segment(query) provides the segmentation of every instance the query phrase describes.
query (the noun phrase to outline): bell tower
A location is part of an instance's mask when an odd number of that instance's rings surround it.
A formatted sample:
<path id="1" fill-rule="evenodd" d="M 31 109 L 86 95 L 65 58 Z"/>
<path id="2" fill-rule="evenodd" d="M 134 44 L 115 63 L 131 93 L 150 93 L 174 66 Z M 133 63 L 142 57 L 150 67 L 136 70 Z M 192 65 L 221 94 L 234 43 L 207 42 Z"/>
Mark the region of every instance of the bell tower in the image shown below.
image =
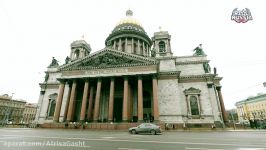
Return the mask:
<path id="1" fill-rule="evenodd" d="M 89 44 L 84 40 L 78 40 L 71 43 L 71 49 L 70 58 L 72 61 L 78 59 L 82 58 L 90 54 L 91 50 L 91 48 Z"/>
<path id="2" fill-rule="evenodd" d="M 153 51 L 155 51 L 155 57 L 161 57 L 168 56 L 168 57 L 173 55 L 171 51 L 171 46 L 170 44 L 171 36 L 168 32 L 168 31 L 158 31 L 160 32 L 155 32 L 153 38 L 152 36 L 153 47 Z M 161 30 L 161 28 L 159 29 Z"/>

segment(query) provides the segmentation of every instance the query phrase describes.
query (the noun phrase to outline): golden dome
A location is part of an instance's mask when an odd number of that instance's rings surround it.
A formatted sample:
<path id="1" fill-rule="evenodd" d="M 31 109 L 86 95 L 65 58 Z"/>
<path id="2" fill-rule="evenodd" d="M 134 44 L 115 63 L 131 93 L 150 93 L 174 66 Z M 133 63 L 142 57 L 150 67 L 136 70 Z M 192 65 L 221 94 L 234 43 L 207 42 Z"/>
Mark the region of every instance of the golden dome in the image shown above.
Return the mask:
<path id="1" fill-rule="evenodd" d="M 145 40 L 150 46 L 152 43 L 152 42 L 148 35 L 146 33 L 144 29 L 141 25 L 138 20 L 132 17 L 133 16 L 133 12 L 130 10 L 129 9 L 126 13 L 126 17 L 120 20 L 106 39 L 105 41 L 105 45 L 108 46 L 114 42 L 114 41 L 120 39 L 118 38 L 131 37 L 137 39 Z"/>
<path id="2" fill-rule="evenodd" d="M 126 17 L 122 19 L 118 22 L 116 26 L 118 26 L 122 24 L 132 24 L 136 25 L 141 26 L 141 25 L 138 20 L 132 17 L 133 16 L 133 12 L 131 10 L 127 10 L 126 15 Z"/>

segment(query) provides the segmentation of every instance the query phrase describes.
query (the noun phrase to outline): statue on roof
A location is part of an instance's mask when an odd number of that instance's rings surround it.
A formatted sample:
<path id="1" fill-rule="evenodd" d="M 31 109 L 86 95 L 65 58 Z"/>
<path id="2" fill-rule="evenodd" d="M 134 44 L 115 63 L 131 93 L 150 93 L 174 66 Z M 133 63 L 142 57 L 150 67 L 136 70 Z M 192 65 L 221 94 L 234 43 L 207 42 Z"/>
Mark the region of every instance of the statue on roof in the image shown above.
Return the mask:
<path id="1" fill-rule="evenodd" d="M 71 61 L 70 57 L 67 56 L 65 59 L 65 64 L 67 64 Z"/>
<path id="2" fill-rule="evenodd" d="M 218 68 L 214 67 L 214 72 L 215 76 L 217 73 L 217 69 Z"/>
<path id="3" fill-rule="evenodd" d="M 202 44 L 198 44 L 200 45 L 193 50 L 194 51 L 196 52 L 192 55 L 195 56 L 205 56 L 206 55 L 203 50 L 202 48 Z"/>
<path id="4" fill-rule="evenodd" d="M 156 55 L 156 51 L 154 47 L 151 51 L 151 57 L 155 57 Z"/>
<path id="5" fill-rule="evenodd" d="M 210 73 L 211 72 L 211 68 L 208 62 L 205 62 L 204 64 L 203 62 L 203 66 L 205 73 Z"/>
<path id="6" fill-rule="evenodd" d="M 51 67 L 55 67 L 59 66 L 58 61 L 59 60 L 57 60 L 53 57 L 52 56 L 52 61 L 50 65 L 48 66 Z"/>
<path id="7" fill-rule="evenodd" d="M 47 82 L 49 78 L 49 73 L 47 71 L 45 77 L 45 82 Z"/>

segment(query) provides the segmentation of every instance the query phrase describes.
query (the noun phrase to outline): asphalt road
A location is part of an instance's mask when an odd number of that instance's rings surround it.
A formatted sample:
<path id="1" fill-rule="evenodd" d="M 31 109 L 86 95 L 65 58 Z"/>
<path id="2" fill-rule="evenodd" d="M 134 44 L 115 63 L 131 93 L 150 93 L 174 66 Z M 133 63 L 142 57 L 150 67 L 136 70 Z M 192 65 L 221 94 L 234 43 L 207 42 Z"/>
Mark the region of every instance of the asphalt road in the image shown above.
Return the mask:
<path id="1" fill-rule="evenodd" d="M 52 150 L 81 150 L 85 149 L 96 150 L 266 150 L 266 131 L 263 130 L 249 131 L 184 131 L 164 132 L 160 135 L 132 135 L 125 131 L 98 131 L 74 129 L 42 129 L 12 128 L 0 128 L 0 150 Z"/>

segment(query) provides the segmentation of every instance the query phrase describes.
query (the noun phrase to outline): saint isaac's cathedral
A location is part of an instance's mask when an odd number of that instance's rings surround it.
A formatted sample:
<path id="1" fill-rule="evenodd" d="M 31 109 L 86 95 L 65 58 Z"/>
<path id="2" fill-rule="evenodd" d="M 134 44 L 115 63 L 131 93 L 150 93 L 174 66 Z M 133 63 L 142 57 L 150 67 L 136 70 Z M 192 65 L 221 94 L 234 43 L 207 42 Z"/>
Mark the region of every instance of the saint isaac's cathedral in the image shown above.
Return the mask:
<path id="1" fill-rule="evenodd" d="M 155 32 L 151 38 L 147 34 L 141 25 L 133 16 L 133 11 L 127 10 L 125 18 L 121 19 L 108 36 L 105 41 L 105 47 L 101 50 L 91 53 L 91 46 L 84 40 L 78 40 L 71 43 L 70 51 L 70 55 L 66 56 L 65 63 L 59 65 L 57 60 L 54 57 L 46 71 L 45 81 L 39 84 L 41 88 L 38 105 L 36 120 L 40 125 L 50 126 L 63 124 L 63 125 L 76 123 L 89 125 L 94 124 L 96 129 L 97 124 L 131 124 L 143 122 L 151 122 L 171 125 L 176 127 L 197 126 L 195 127 L 212 126 L 221 127 L 227 119 L 222 96 L 220 82 L 222 78 L 216 72 L 216 68 L 212 70 L 209 64 L 207 57 L 200 44 L 190 56 L 174 56 L 172 52 L 171 41 L 171 35 L 166 31 Z"/>

